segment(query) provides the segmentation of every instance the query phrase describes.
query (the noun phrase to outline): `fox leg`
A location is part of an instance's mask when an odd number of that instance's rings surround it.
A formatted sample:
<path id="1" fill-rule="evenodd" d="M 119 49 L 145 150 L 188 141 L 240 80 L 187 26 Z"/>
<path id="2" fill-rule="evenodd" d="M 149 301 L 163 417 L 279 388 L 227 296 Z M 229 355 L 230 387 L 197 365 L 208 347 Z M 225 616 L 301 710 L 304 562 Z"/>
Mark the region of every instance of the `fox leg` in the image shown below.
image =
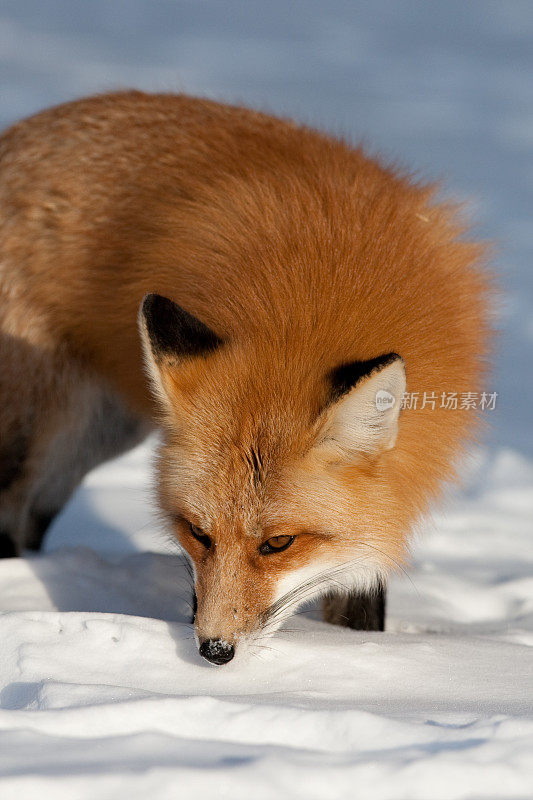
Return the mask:
<path id="1" fill-rule="evenodd" d="M 79 366 L 70 356 L 60 352 L 41 352 L 16 337 L 9 340 L 0 333 L 0 364 L 3 368 L 0 377 L 0 558 L 18 555 L 25 548 L 39 550 L 47 528 L 87 472 L 98 464 L 127 450 L 143 439 L 151 428 L 150 424 L 127 409 L 118 396 Z"/>
<path id="2" fill-rule="evenodd" d="M 132 414 L 114 393 L 89 379 L 84 379 L 69 398 L 69 404 L 60 419 L 56 418 L 54 429 L 37 453 L 33 468 L 32 482 L 27 505 L 27 511 L 21 520 L 22 529 L 19 533 L 19 541 L 28 549 L 39 550 L 48 527 L 86 474 L 97 465 L 126 451 L 144 439 L 151 427 L 146 421 Z"/>
<path id="3" fill-rule="evenodd" d="M 328 595 L 323 602 L 323 618 L 326 622 L 358 630 L 377 631 L 383 631 L 385 623 L 386 589 L 381 580 L 375 589 L 362 592 L 353 592 L 342 595 Z"/>
<path id="4" fill-rule="evenodd" d="M 54 360 L 48 351 L 39 352 L 39 348 L 32 345 L 19 335 L 19 315 L 15 316 L 4 302 L 0 302 L 0 321 L 5 328 L 0 331 L 0 557 L 8 557 L 19 554 L 20 544 L 17 538 L 19 522 L 24 512 L 29 491 L 29 469 L 36 432 L 46 419 L 45 408 L 46 397 L 51 393 L 48 387 L 48 377 L 54 374 Z M 0 301 L 4 299 L 0 285 Z"/>

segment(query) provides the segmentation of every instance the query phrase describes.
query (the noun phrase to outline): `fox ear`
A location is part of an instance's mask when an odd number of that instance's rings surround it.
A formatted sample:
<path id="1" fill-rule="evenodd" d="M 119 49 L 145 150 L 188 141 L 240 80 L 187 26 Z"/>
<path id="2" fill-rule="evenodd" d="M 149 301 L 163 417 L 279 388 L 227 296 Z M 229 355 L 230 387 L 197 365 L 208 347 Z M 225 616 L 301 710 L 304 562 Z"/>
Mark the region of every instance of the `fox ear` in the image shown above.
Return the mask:
<path id="1" fill-rule="evenodd" d="M 399 414 L 406 385 L 405 369 L 403 359 L 394 352 L 368 362 L 356 362 L 342 366 L 330 374 L 333 394 L 333 401 L 326 411 L 326 420 L 318 446 L 326 459 L 337 460 L 357 453 L 369 456 L 377 456 L 382 452 L 393 448 L 397 439 Z"/>
<path id="2" fill-rule="evenodd" d="M 164 368 L 178 365 L 182 360 L 207 354 L 217 349 L 224 342 L 210 328 L 173 301 L 157 294 L 147 294 L 141 303 L 138 318 L 139 326 L 147 368 L 157 394 L 164 392 Z"/>

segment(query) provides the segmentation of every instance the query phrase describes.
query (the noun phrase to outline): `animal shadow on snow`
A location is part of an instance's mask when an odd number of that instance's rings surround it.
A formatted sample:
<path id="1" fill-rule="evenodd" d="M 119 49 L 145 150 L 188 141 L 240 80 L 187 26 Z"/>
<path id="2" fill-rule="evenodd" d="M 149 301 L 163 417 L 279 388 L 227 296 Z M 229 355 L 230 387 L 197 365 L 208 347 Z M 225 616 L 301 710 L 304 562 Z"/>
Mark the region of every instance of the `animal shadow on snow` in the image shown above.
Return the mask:
<path id="1" fill-rule="evenodd" d="M 87 533 L 84 541 L 91 541 L 91 530 L 97 543 L 108 541 L 115 552 L 123 546 L 127 553 L 98 551 L 85 545 L 64 546 L 39 554 L 26 554 L 25 558 L 35 577 L 45 589 L 49 599 L 46 610 L 50 608 L 65 612 L 82 612 L 126 615 L 156 619 L 167 622 L 180 658 L 198 664 L 200 660 L 195 648 L 192 624 L 192 608 L 193 586 L 190 567 L 182 554 L 132 551 L 132 544 L 122 532 L 100 518 L 81 490 L 76 498 L 76 519 Z"/>

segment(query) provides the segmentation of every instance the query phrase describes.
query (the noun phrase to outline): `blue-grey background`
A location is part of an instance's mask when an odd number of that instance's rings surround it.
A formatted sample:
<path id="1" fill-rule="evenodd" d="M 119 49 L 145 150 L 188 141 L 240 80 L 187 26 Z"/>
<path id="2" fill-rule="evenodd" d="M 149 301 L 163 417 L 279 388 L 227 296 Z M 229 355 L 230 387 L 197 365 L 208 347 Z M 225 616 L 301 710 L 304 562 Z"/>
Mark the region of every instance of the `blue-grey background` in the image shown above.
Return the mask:
<path id="1" fill-rule="evenodd" d="M 511 446 L 529 457 L 533 455 L 531 412 L 533 393 L 533 219 L 533 3 L 527 0 L 421 2 L 406 0 L 355 1 L 351 0 L 241 1 L 235 0 L 4 0 L 0 5 L 0 125 L 5 126 L 44 107 L 86 94 L 123 87 L 183 91 L 246 104 L 290 116 L 367 143 L 370 150 L 416 171 L 423 177 L 443 179 L 446 193 L 468 202 L 476 233 L 496 242 L 493 264 L 500 273 L 504 295 L 499 305 L 497 323 L 502 329 L 496 368 L 487 388 L 499 392 L 498 409 L 489 416 L 494 423 L 490 441 L 493 446 Z"/>

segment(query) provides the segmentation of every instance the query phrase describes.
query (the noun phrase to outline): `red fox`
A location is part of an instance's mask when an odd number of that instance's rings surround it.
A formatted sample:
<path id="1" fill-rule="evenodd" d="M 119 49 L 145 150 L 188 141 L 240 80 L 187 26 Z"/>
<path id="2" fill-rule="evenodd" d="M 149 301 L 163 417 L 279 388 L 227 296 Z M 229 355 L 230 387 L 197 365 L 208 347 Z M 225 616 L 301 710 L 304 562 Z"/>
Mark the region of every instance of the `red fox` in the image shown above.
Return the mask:
<path id="1" fill-rule="evenodd" d="M 201 655 L 214 664 L 229 663 L 236 651 L 273 632 L 299 603 L 323 595 L 325 620 L 358 628 L 383 629 L 386 578 L 407 556 L 410 532 L 454 473 L 459 458 L 477 430 L 475 411 L 440 399 L 480 390 L 490 345 L 490 283 L 483 268 L 483 246 L 466 240 L 454 207 L 435 201 L 435 190 L 366 156 L 361 149 L 293 122 L 246 109 L 181 95 L 128 91 L 84 99 L 48 110 L 11 127 L 0 139 L 0 549 L 4 557 L 39 548 L 46 529 L 88 469 L 136 444 L 156 425 L 163 431 L 157 470 L 159 507 L 193 567 L 196 606 L 195 631 Z"/>

